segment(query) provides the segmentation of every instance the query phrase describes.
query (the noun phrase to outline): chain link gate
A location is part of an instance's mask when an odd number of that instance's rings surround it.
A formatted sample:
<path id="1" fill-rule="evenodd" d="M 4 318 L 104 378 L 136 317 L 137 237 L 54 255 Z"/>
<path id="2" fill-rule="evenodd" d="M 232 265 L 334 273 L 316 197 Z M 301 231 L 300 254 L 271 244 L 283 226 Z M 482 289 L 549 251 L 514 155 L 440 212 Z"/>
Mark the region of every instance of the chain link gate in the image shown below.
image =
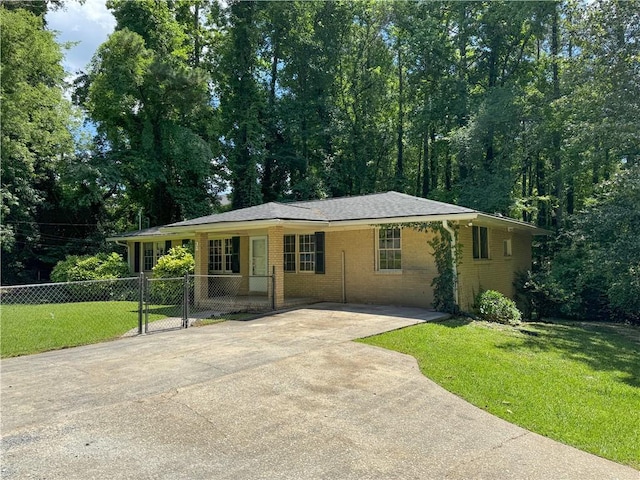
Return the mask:
<path id="1" fill-rule="evenodd" d="M 240 275 L 196 275 L 188 274 L 183 277 L 167 278 L 150 278 L 141 273 L 143 324 L 141 318 L 140 333 L 149 333 L 184 328 L 188 328 L 193 320 L 216 318 L 242 313 L 254 313 L 274 310 L 274 276 L 270 275 L 252 278 L 262 278 L 266 291 L 250 292 L 249 277 Z"/>
<path id="2" fill-rule="evenodd" d="M 238 318 L 234 314 L 266 312 L 275 309 L 274 275 L 260 276 L 234 275 L 189 275 L 173 278 L 152 278 L 142 272 L 138 277 L 12 286 L 0 286 L 0 313 L 2 317 L 2 334 L 0 338 L 0 352 L 3 357 L 64 348 L 156 332 L 190 327 L 193 320 L 222 319 Z"/>

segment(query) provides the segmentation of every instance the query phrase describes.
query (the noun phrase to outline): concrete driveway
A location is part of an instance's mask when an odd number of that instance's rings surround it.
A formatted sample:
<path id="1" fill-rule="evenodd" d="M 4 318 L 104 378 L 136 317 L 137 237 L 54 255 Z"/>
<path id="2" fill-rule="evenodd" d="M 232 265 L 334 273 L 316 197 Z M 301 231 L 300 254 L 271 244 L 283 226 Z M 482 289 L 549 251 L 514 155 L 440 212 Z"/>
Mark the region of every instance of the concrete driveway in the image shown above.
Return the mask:
<path id="1" fill-rule="evenodd" d="M 380 479 L 465 479 L 469 478 L 506 479 L 640 479 L 639 472 L 546 439 L 496 418 L 450 394 L 420 374 L 414 358 L 349 341 L 357 338 L 433 319 L 437 314 L 417 309 L 323 304 L 247 322 L 230 322 L 1 361 L 2 479 L 276 479 Z"/>

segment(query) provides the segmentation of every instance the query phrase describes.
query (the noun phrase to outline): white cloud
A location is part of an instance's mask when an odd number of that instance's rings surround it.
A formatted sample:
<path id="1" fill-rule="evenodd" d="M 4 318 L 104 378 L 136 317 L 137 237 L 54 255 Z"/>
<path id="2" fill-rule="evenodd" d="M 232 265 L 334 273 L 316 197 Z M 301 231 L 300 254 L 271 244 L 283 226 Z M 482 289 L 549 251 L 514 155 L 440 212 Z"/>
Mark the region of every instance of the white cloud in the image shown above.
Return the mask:
<path id="1" fill-rule="evenodd" d="M 105 0 L 86 0 L 84 4 L 66 2 L 66 8 L 50 12 L 47 16 L 48 29 L 58 32 L 57 41 L 61 43 L 70 42 L 79 42 L 78 44 L 65 51 L 64 67 L 73 76 L 77 72 L 85 69 L 99 45 L 103 43 L 115 27 L 115 20 L 111 13 L 106 7 Z"/>

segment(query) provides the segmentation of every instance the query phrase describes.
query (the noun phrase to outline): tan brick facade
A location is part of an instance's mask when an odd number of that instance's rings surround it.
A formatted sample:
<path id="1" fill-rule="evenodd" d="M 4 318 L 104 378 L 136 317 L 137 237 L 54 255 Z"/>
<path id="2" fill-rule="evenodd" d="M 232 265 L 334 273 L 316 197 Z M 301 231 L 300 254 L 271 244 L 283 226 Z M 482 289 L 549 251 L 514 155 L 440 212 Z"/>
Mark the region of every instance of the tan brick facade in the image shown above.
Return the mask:
<path id="1" fill-rule="evenodd" d="M 240 273 L 242 280 L 239 293 L 243 295 L 249 294 L 250 252 L 249 244 L 251 236 L 266 236 L 268 245 L 268 274 L 275 272 L 275 285 L 269 287 L 269 296 L 275 290 L 275 306 L 283 306 L 287 297 L 302 297 L 334 302 L 385 304 L 409 306 L 431 307 L 433 302 L 433 280 L 437 275 L 432 249 L 427 243 L 431 233 L 418 232 L 410 228 L 403 228 L 401 236 L 402 258 L 402 271 L 380 271 L 377 267 L 377 228 L 369 225 L 350 229 L 329 229 L 325 231 L 325 273 L 301 272 L 284 272 L 283 239 L 286 234 L 312 234 L 317 230 L 290 229 L 283 226 L 276 226 L 260 231 L 233 232 L 234 236 L 240 236 Z M 457 239 L 462 246 L 462 256 L 458 268 L 458 287 L 460 308 L 467 311 L 471 309 L 475 296 L 480 290 L 494 289 L 512 297 L 514 293 L 513 281 L 516 273 L 531 268 L 531 235 L 509 231 L 508 227 L 494 228 L 488 226 L 489 259 L 472 259 L 472 226 L 459 226 Z M 206 233 L 196 233 L 195 243 L 196 275 L 208 275 L 209 239 L 232 236 Z M 512 256 L 504 256 L 504 240 L 511 240 Z M 206 283 L 202 282 L 195 295 L 202 298 L 206 296 Z M 133 242 L 130 242 L 129 255 L 130 263 L 133 268 Z M 182 240 L 173 239 L 172 246 L 180 245 Z"/>
<path id="2" fill-rule="evenodd" d="M 491 289 L 496 290 L 512 298 L 515 292 L 513 284 L 516 272 L 524 271 L 531 267 L 531 235 L 509 232 L 507 228 L 488 228 L 489 259 L 473 259 L 472 243 L 472 227 L 463 226 L 458 229 L 459 242 L 462 246 L 462 257 L 458 267 L 460 305 L 463 310 L 469 311 L 473 305 L 475 296 L 481 291 Z M 503 240 L 511 240 L 512 256 L 505 256 L 503 250 Z"/>
<path id="3" fill-rule="evenodd" d="M 401 238 L 402 246 L 402 272 L 385 272 L 376 270 L 377 246 L 377 230 L 371 226 L 357 230 L 337 231 L 327 231 L 325 239 L 326 274 L 317 274 L 308 272 L 292 273 L 285 273 L 285 296 L 310 297 L 325 301 L 359 303 L 391 304 L 430 307 L 433 301 L 433 296 L 431 284 L 437 274 L 430 248 L 427 243 L 428 235 L 409 229 L 403 229 Z"/>

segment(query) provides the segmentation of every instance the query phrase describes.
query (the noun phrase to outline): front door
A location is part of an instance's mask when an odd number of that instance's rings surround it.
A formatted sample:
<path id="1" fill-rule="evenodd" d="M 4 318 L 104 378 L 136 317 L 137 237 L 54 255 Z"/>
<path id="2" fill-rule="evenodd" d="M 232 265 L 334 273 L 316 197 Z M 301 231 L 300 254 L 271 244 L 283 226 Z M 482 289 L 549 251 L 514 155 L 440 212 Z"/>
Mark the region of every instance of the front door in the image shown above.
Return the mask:
<path id="1" fill-rule="evenodd" d="M 267 236 L 262 236 L 258 237 L 250 237 L 250 267 L 249 290 L 252 292 L 257 292 L 266 293 L 268 284 L 267 240 Z"/>

